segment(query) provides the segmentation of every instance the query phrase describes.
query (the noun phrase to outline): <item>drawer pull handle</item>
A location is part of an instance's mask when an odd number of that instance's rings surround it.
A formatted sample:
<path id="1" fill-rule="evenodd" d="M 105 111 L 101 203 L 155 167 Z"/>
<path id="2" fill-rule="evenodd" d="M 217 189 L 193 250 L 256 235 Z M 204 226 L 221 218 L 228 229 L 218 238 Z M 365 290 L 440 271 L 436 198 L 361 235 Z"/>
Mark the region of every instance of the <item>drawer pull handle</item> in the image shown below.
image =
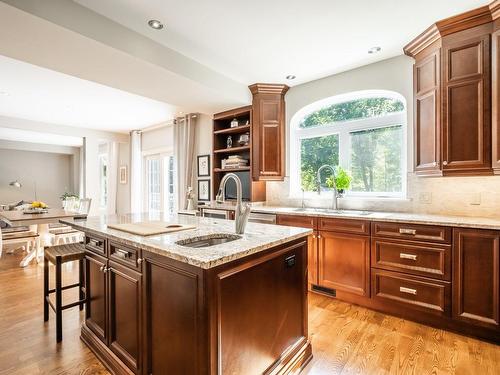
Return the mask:
<path id="1" fill-rule="evenodd" d="M 90 239 L 89 241 L 91 246 L 100 247 L 102 246 L 102 241 L 96 240 L 94 239 Z"/>
<path id="2" fill-rule="evenodd" d="M 399 232 L 400 234 L 415 235 L 416 235 L 416 231 L 415 229 L 401 228 L 400 227 Z"/>
<path id="3" fill-rule="evenodd" d="M 417 259 L 417 255 L 414 254 L 400 253 L 400 258 L 403 259 L 407 259 L 416 261 Z"/>
<path id="4" fill-rule="evenodd" d="M 127 259 L 130 258 L 131 254 L 129 252 L 119 249 L 115 249 L 115 254 L 119 257 L 123 259 Z"/>
<path id="5" fill-rule="evenodd" d="M 417 295 L 417 290 L 415 289 L 408 288 L 404 287 L 400 287 L 399 289 L 401 293 L 405 293 L 415 295 Z"/>

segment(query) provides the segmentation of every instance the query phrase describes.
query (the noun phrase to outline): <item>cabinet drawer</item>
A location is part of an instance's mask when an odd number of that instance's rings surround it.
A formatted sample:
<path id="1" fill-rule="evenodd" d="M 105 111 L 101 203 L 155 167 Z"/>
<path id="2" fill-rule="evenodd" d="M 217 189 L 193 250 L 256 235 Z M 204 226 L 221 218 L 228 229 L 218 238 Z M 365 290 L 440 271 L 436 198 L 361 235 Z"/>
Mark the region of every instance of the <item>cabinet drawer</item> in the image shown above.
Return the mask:
<path id="1" fill-rule="evenodd" d="M 388 271 L 372 269 L 372 298 L 380 300 L 400 303 L 414 309 L 440 315 L 450 316 L 451 296 L 451 286 L 449 282 L 439 281 Z"/>
<path id="2" fill-rule="evenodd" d="M 448 245 L 442 245 L 379 239 L 373 239 L 371 249 L 371 266 L 378 268 L 401 272 L 416 275 L 451 281 L 451 247 Z"/>
<path id="3" fill-rule="evenodd" d="M 89 250 L 102 255 L 106 255 L 106 246 L 105 242 L 106 242 L 104 238 L 93 234 L 90 234 L 86 233 L 85 236 L 85 248 Z"/>
<path id="4" fill-rule="evenodd" d="M 451 244 L 451 228 L 439 226 L 424 225 L 416 224 L 374 222 L 372 222 L 372 236 L 385 237 L 433 242 Z"/>
<path id="5" fill-rule="evenodd" d="M 140 270 L 140 263 L 139 259 L 141 254 L 140 255 L 141 250 L 129 247 L 110 241 L 109 244 L 109 257 L 110 259 L 134 269 Z"/>
<path id="6" fill-rule="evenodd" d="M 333 231 L 345 233 L 359 234 L 364 235 L 370 235 L 370 222 L 368 221 L 352 219 L 332 218 L 319 218 L 319 230 Z"/>
<path id="7" fill-rule="evenodd" d="M 277 225 L 290 226 L 309 228 L 315 228 L 317 219 L 314 217 L 303 216 L 293 215 L 277 215 Z"/>

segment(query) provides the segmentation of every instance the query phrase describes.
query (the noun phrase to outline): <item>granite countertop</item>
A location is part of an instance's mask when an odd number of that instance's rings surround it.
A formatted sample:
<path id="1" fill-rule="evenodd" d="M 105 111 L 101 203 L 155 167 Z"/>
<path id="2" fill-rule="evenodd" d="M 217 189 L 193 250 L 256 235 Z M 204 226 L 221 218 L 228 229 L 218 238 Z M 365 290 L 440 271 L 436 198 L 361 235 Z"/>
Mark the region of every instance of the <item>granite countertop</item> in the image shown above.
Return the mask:
<path id="1" fill-rule="evenodd" d="M 498 219 L 490 218 L 459 216 L 413 213 L 383 212 L 368 211 L 346 210 L 333 211 L 328 209 L 310 208 L 303 209 L 294 207 L 266 206 L 258 204 L 253 206 L 251 211 L 257 213 L 284 214 L 288 215 L 341 218 L 360 219 L 374 221 L 399 222 L 419 224 L 436 225 L 483 229 L 500 230 L 500 213 Z M 234 210 L 234 205 L 228 204 L 220 204 L 211 202 L 206 208 L 217 209 Z"/>
<path id="2" fill-rule="evenodd" d="M 168 215 L 149 213 L 151 214 L 104 215 L 88 218 L 82 221 L 60 221 L 79 230 L 104 236 L 129 246 L 136 247 L 186 263 L 205 269 L 209 269 L 234 260 L 268 249 L 286 242 L 305 237 L 313 232 L 309 229 L 253 223 L 248 223 L 245 233 L 240 236 L 243 238 L 222 244 L 203 248 L 193 248 L 177 245 L 175 242 L 193 237 L 208 236 L 218 233 L 235 234 L 234 221 L 198 217 L 183 215 Z M 156 235 L 144 237 L 109 228 L 106 224 L 132 223 L 157 220 L 197 226 L 195 229 L 180 231 L 168 234 Z"/>

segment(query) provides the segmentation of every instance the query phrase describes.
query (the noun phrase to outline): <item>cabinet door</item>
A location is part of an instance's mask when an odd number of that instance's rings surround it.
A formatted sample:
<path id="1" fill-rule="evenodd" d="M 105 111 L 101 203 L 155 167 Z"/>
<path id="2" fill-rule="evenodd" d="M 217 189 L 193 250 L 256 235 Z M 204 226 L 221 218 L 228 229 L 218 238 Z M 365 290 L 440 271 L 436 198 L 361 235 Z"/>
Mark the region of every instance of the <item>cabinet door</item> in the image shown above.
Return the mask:
<path id="1" fill-rule="evenodd" d="M 414 69 L 415 119 L 414 117 L 415 170 L 418 175 L 430 175 L 441 174 L 440 160 L 441 147 L 440 143 L 441 135 L 440 117 L 441 97 L 440 92 L 441 88 L 440 83 L 440 57 L 441 49 L 437 48 L 434 52 L 422 58 L 417 57 Z"/>
<path id="2" fill-rule="evenodd" d="M 369 277 L 370 265 L 370 238 L 365 236 L 342 234 L 323 231 L 320 231 L 318 236 L 319 246 L 319 278 L 318 282 L 320 286 L 352 293 L 363 296 L 369 296 L 370 292 L 370 281 Z"/>
<path id="3" fill-rule="evenodd" d="M 453 268 L 453 317 L 458 320 L 481 326 L 499 329 L 500 319 L 499 313 L 500 283 L 500 232 L 495 231 L 468 229 L 454 229 Z"/>
<path id="4" fill-rule="evenodd" d="M 107 260 L 104 258 L 88 251 L 86 251 L 85 262 L 87 304 L 86 302 L 86 325 L 100 340 L 107 344 L 107 322 L 106 318 L 107 314 L 106 309 L 107 309 L 106 298 L 107 289 L 106 274 Z"/>
<path id="5" fill-rule="evenodd" d="M 141 312 L 142 274 L 123 266 L 116 262 L 110 261 L 108 270 L 109 326 L 109 347 L 116 355 L 123 362 L 135 373 L 139 373 L 141 366 L 141 331 L 142 327 Z"/>
<path id="6" fill-rule="evenodd" d="M 493 166 L 496 174 L 500 174 L 500 28 L 492 36 L 492 62 L 493 66 L 492 73 L 492 113 L 493 119 L 492 123 L 493 129 L 493 143 L 492 147 L 493 151 Z"/>
<path id="7" fill-rule="evenodd" d="M 488 34 L 465 40 L 460 40 L 461 33 L 456 33 L 443 42 L 444 47 L 443 86 L 443 173 L 448 175 L 457 174 L 491 174 L 491 127 L 490 62 L 490 35 Z"/>
<path id="8" fill-rule="evenodd" d="M 318 233 L 316 232 L 308 236 L 308 280 L 309 286 L 318 284 L 318 238 L 317 240 Z"/>

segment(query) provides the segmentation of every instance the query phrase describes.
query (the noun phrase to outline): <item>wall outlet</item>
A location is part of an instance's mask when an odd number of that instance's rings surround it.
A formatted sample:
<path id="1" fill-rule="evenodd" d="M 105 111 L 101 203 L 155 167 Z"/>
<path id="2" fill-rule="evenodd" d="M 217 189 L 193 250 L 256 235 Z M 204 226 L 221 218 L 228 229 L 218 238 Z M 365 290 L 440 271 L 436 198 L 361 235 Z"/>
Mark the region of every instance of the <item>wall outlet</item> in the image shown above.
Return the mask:
<path id="1" fill-rule="evenodd" d="M 473 193 L 469 195 L 470 197 L 470 205 L 481 205 L 481 194 L 479 193 Z"/>
<path id="2" fill-rule="evenodd" d="M 419 203 L 424 204 L 431 204 L 432 202 L 432 193 L 430 192 L 423 192 L 419 193 Z"/>

